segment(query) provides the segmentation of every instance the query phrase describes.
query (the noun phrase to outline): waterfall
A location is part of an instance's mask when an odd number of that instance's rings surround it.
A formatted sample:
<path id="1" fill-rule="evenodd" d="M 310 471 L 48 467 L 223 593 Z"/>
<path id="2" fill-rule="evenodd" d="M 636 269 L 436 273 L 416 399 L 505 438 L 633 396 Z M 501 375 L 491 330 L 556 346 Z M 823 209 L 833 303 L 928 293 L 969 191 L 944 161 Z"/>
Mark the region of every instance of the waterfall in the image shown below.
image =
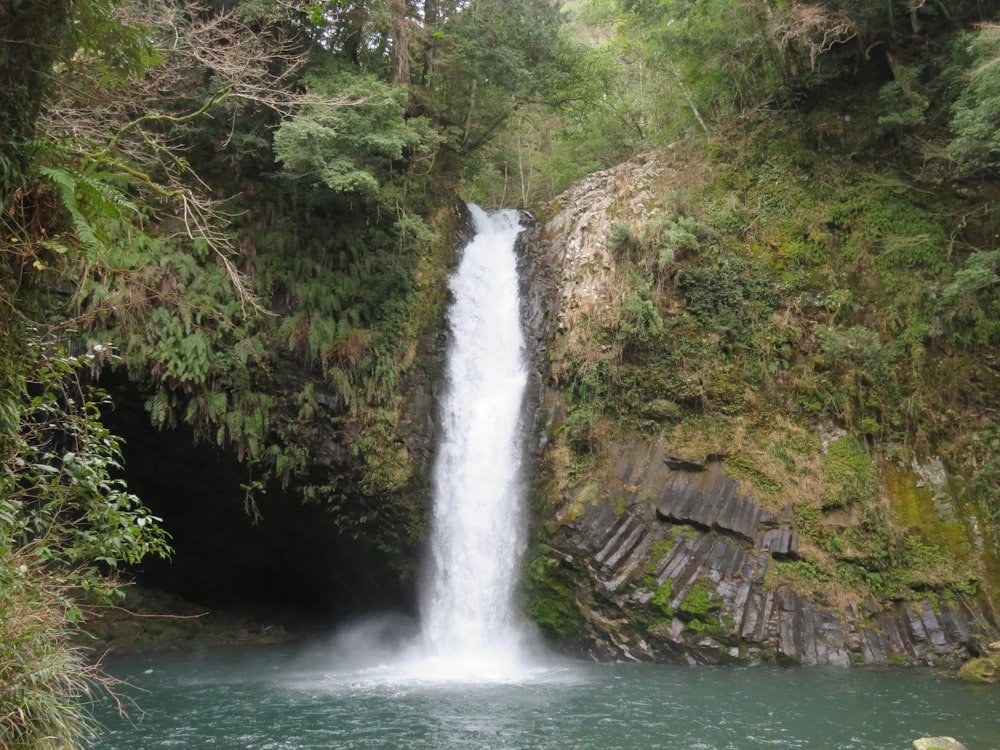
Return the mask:
<path id="1" fill-rule="evenodd" d="M 447 357 L 447 386 L 441 406 L 441 439 L 434 469 L 434 508 L 430 547 L 430 568 L 422 603 L 423 642 L 431 655 L 447 660 L 460 674 L 510 668 L 518 663 L 522 630 L 514 600 L 524 545 L 524 494 L 520 437 L 524 396 L 528 377 L 514 245 L 521 228 L 517 210 L 487 212 L 470 205 L 476 234 L 464 250 L 458 267 L 449 282 L 454 298 L 447 318 L 451 336 Z"/>

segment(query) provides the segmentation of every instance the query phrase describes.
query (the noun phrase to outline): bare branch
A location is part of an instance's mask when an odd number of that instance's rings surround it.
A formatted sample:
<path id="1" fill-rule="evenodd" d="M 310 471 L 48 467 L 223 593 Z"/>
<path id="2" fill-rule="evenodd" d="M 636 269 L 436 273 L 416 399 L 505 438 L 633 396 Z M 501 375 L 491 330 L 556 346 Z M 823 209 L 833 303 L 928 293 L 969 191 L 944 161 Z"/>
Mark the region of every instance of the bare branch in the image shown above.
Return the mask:
<path id="1" fill-rule="evenodd" d="M 818 57 L 837 45 L 845 43 L 857 35 L 857 30 L 852 20 L 845 15 L 827 10 L 819 6 L 793 3 L 784 10 L 773 16 L 770 31 L 781 53 L 797 45 L 805 48 L 809 54 L 811 71 L 816 69 Z"/>
<path id="2" fill-rule="evenodd" d="M 182 125 L 222 116 L 233 119 L 244 110 L 270 110 L 283 119 L 304 105 L 338 107 L 360 104 L 364 99 L 324 96 L 304 91 L 293 81 L 306 61 L 304 45 L 286 20 L 273 19 L 253 29 L 230 12 L 214 13 L 192 4 L 123 2 L 115 8 L 124 24 L 151 30 L 157 63 L 142 74 L 102 83 L 100 61 L 79 53 L 56 77 L 57 98 L 48 114 L 48 132 L 81 161 L 82 171 L 89 176 L 119 175 L 140 192 L 143 204 L 153 210 L 161 231 L 177 225 L 173 234 L 208 243 L 242 305 L 244 317 L 265 312 L 232 259 L 239 253 L 226 229 L 230 219 L 185 157 Z M 300 2 L 283 2 L 283 11 L 299 14 L 304 10 Z"/>

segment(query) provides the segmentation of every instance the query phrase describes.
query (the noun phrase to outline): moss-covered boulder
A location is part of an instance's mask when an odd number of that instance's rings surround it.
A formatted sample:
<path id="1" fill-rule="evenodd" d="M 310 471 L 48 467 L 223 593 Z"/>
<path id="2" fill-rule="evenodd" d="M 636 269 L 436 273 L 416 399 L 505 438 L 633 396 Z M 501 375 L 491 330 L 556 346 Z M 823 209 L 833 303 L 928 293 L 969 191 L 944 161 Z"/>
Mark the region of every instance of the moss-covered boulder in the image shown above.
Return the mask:
<path id="1" fill-rule="evenodd" d="M 932 738 L 922 738 L 915 740 L 912 745 L 913 750 L 966 750 L 965 746 L 953 738 L 949 737 L 934 737 Z"/>
<path id="2" fill-rule="evenodd" d="M 972 659 L 964 663 L 959 670 L 959 676 L 970 681 L 994 684 L 1000 681 L 1000 654 L 992 654 L 986 656 Z"/>

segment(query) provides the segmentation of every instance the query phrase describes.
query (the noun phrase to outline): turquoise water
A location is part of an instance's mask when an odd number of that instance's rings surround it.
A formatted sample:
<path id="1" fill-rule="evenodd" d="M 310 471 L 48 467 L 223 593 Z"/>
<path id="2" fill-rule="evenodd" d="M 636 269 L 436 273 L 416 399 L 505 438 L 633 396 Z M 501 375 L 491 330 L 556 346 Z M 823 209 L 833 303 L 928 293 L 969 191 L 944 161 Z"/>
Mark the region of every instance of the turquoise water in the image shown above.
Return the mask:
<path id="1" fill-rule="evenodd" d="M 994 688 L 965 684 L 944 673 L 918 669 L 728 668 L 610 665 L 554 661 L 509 675 L 473 682 L 448 682 L 411 670 L 404 677 L 391 667 L 339 671 L 325 651 L 259 646 L 192 655 L 165 654 L 108 660 L 106 669 L 132 686 L 127 692 L 141 708 L 123 720 L 107 705 L 98 712 L 108 729 L 93 750 L 147 750 L 158 748 L 285 750 L 349 748 L 525 750 L 588 749 L 754 750 L 758 748 L 798 748 L 814 750 L 909 748 L 915 737 L 945 735 L 956 737 L 971 750 L 1000 748 L 1000 693 Z"/>

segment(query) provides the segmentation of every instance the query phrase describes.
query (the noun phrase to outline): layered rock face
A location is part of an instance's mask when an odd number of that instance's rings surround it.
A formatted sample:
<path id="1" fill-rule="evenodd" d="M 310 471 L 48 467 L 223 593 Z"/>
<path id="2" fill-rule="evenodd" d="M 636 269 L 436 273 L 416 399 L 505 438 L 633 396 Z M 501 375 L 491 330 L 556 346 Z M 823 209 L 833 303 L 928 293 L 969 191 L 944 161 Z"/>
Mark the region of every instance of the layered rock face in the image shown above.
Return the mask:
<path id="1" fill-rule="evenodd" d="M 839 598 L 796 590 L 768 575 L 774 566 L 802 559 L 803 532 L 790 507 L 768 511 L 725 472 L 723 457 L 727 445 L 698 460 L 677 458 L 666 438 L 614 428 L 612 442 L 587 459 L 588 469 L 579 472 L 557 452 L 571 450 L 559 442 L 559 426 L 571 407 L 559 388 L 571 378 L 567 363 L 581 360 L 575 353 L 589 348 L 599 357 L 602 344 L 586 336 L 615 315 L 629 286 L 609 247 L 614 227 L 655 213 L 663 184 L 687 178 L 669 159 L 653 154 L 587 178 L 561 197 L 528 250 L 530 273 L 527 316 L 539 349 L 548 347 L 544 360 L 539 356 L 539 382 L 549 385 L 540 402 L 540 421 L 547 426 L 537 446 L 545 465 L 538 502 L 547 580 L 544 585 L 575 634 L 559 633 L 596 658 L 697 663 L 780 661 L 807 664 L 955 664 L 978 652 L 980 643 L 995 638 L 996 625 L 978 603 L 928 590 L 921 595 L 887 603 L 866 592 L 845 591 Z M 847 511 L 836 523 L 853 523 Z"/>
<path id="2" fill-rule="evenodd" d="M 874 602 L 821 606 L 808 601 L 787 586 L 767 586 L 767 571 L 776 559 L 796 559 L 798 534 L 792 519 L 764 511 L 727 476 L 720 461 L 711 459 L 699 464 L 673 459 L 664 445 L 638 442 L 613 448 L 614 476 L 601 486 L 580 488 L 557 510 L 551 546 L 574 583 L 573 590 L 586 623 L 582 633 L 588 649 L 598 658 L 700 662 L 779 660 L 807 664 L 939 664 L 967 659 L 977 623 L 974 613 L 958 602 L 906 601 L 881 612 Z"/>

